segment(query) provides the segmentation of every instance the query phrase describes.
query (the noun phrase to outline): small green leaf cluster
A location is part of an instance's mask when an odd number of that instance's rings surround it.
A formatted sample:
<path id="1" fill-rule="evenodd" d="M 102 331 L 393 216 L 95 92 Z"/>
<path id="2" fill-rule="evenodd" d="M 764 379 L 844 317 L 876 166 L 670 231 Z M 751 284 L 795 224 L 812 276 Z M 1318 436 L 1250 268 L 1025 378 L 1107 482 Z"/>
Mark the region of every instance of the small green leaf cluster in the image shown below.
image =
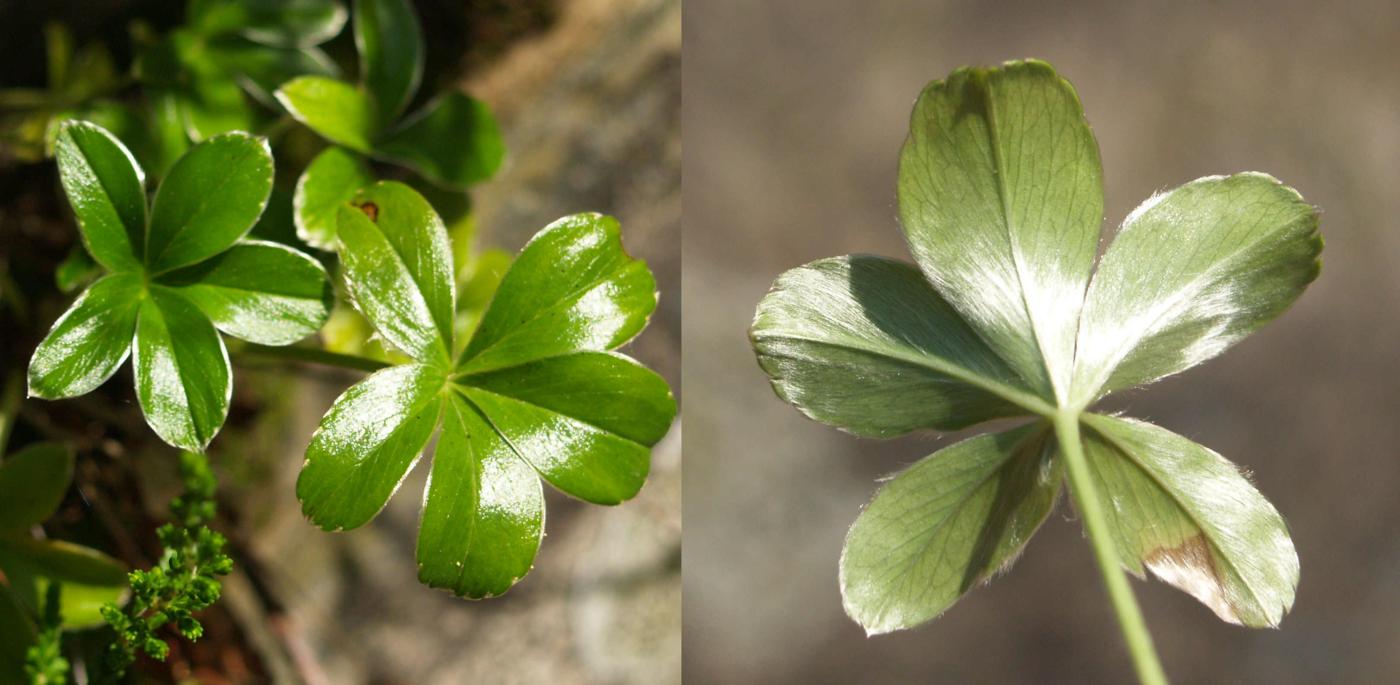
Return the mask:
<path id="1" fill-rule="evenodd" d="M 189 0 L 186 11 L 186 24 L 143 47 L 135 63 L 135 73 L 145 86 L 152 101 L 168 102 L 188 136 L 196 142 L 229 131 L 260 131 L 270 119 L 265 110 L 280 108 L 271 93 L 288 80 L 307 74 L 329 77 L 338 76 L 338 67 L 316 46 L 338 35 L 346 20 L 346 10 L 338 0 Z"/>
<path id="2" fill-rule="evenodd" d="M 74 464 L 73 451 L 62 444 L 42 442 L 24 447 L 0 462 L 0 542 L 0 569 L 5 581 L 0 583 L 0 682 L 20 681 L 27 662 L 53 676 L 59 638 L 52 634 L 58 629 L 79 629 L 101 624 L 100 606 L 118 600 L 126 588 L 126 572 L 121 563 L 96 550 L 61 540 L 35 538 L 31 530 L 54 515 L 71 483 Z M 32 659 L 29 652 L 38 647 Z"/>
<path id="3" fill-rule="evenodd" d="M 994 418 L 1029 417 L 1027 424 L 965 440 L 932 454 L 883 485 L 849 531 L 839 569 L 845 610 L 872 634 L 916 626 L 939 615 L 973 587 L 1009 566 L 1053 508 L 1067 480 L 1103 568 L 1121 584 L 1117 565 L 1140 576 L 1146 571 L 1196 597 L 1226 622 L 1275 627 L 1293 603 L 1300 566 L 1283 518 L 1232 463 L 1202 445 L 1149 423 L 1089 411 L 1104 396 L 1186 370 L 1219 354 L 1287 309 L 1320 272 L 1318 214 L 1296 192 L 1261 172 L 1205 177 L 1152 197 L 1131 213 L 1097 262 L 1103 201 L 1099 151 L 1074 89 L 1045 63 L 1029 61 L 960 70 L 926 88 L 916 102 L 899 165 L 898 202 L 901 224 L 916 265 L 862 254 L 821 260 L 784 273 L 758 307 L 751 332 L 753 347 L 777 394 L 811 418 L 863 436 L 887 438 L 922 429 L 956 431 Z"/>
<path id="4" fill-rule="evenodd" d="M 103 384 L 131 355 L 138 400 L 149 425 L 167 443 L 184 449 L 203 450 L 226 419 L 231 389 L 231 368 L 220 332 L 267 345 L 287 345 L 315 332 L 326 319 L 333 293 L 326 272 L 316 260 L 281 244 L 243 239 L 262 214 L 272 188 L 273 161 L 266 141 L 241 132 L 221 134 L 193 146 L 174 164 L 148 205 L 143 170 L 125 146 L 106 130 L 92 123 L 64 122 L 55 147 L 62 183 L 76 214 L 85 248 L 108 274 L 91 285 L 53 326 L 32 357 L 28 375 L 30 396 L 51 399 L 80 396 Z"/>
<path id="5" fill-rule="evenodd" d="M 24 669 L 31 685 L 64 685 L 68 680 L 68 673 L 71 667 L 67 660 L 62 654 L 61 583 L 51 583 L 46 590 L 43 610 L 37 642 L 27 650 Z"/>
<path id="6" fill-rule="evenodd" d="M 62 24 L 50 23 L 45 26 L 47 85 L 43 89 L 0 88 L 0 141 L 7 153 L 22 162 L 37 162 L 52 154 L 54 124 L 67 118 L 86 118 L 117 126 L 135 122 L 135 117 L 124 107 L 107 97 L 120 87 L 121 81 L 111 53 L 100 42 L 75 48 L 71 32 Z"/>
<path id="7" fill-rule="evenodd" d="M 353 28 L 360 59 L 360 82 L 354 85 L 332 77 L 309 75 L 286 81 L 274 94 L 288 112 L 333 145 L 311 162 L 298 181 L 294 199 L 295 219 L 299 238 L 316 247 L 335 249 L 337 209 L 375 179 L 364 156 L 403 165 L 443 188 L 461 189 L 492 177 L 504 159 L 504 143 L 496 121 L 484 103 L 454 90 L 441 94 L 417 112 L 404 117 L 404 112 L 414 98 L 422 79 L 424 47 L 418 19 L 407 0 L 355 0 Z"/>
<path id="8" fill-rule="evenodd" d="M 232 559 L 223 552 L 226 542 L 225 537 L 207 527 L 217 511 L 214 498 L 215 480 L 204 456 L 193 452 L 182 452 L 181 471 L 186 492 L 172 501 L 171 508 L 175 521 L 161 526 L 156 532 L 163 548 L 161 563 L 148 570 L 136 570 L 128 574 L 133 596 L 125 608 L 110 603 L 102 608 L 102 615 L 118 636 L 106 653 L 106 665 L 113 673 L 122 674 L 134 661 L 139 651 L 160 661 L 168 657 L 169 645 L 157 633 L 164 627 L 171 624 L 186 640 L 195 641 L 203 635 L 203 627 L 193 614 L 210 606 L 220 597 L 221 589 L 218 576 L 227 575 L 233 568 Z"/>
<path id="9" fill-rule="evenodd" d="M 340 253 L 346 287 L 357 308 L 382 337 L 410 360 L 374 373 L 339 396 L 313 435 L 296 489 L 306 517 L 325 530 L 353 529 L 373 519 L 406 477 L 434 432 L 439 433 L 422 514 L 417 551 L 420 581 L 470 598 L 490 597 L 504 592 L 530 570 L 543 534 L 544 501 L 540 478 L 566 493 L 592 503 L 615 504 L 634 496 L 649 470 L 650 447 L 664 436 L 676 411 L 674 399 L 660 376 L 614 350 L 641 331 L 657 302 L 655 281 L 646 265 L 623 252 L 617 220 L 586 213 L 561 219 L 538 233 L 511 264 L 465 348 L 458 348 L 453 321 L 457 298 L 450 241 L 442 221 L 420 194 L 402 183 L 382 181 L 361 191 L 337 212 Z"/>

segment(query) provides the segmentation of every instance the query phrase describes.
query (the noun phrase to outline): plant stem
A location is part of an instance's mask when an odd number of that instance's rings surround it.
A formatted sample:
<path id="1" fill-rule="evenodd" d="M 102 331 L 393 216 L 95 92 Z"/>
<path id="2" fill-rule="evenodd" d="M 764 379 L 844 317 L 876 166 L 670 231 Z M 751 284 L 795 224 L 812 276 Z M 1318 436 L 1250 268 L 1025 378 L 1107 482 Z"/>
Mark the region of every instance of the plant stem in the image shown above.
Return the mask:
<path id="1" fill-rule="evenodd" d="M 301 361 L 362 371 L 372 372 L 391 366 L 386 362 L 363 357 L 332 352 L 317 348 L 297 346 L 268 346 L 250 343 L 241 347 L 241 353 L 267 358 Z"/>
<path id="2" fill-rule="evenodd" d="M 8 374 L 3 388 L 0 392 L 0 456 L 4 456 L 14 425 L 18 418 L 19 406 L 23 398 L 23 385 L 25 377 L 24 373 L 11 370 Z"/>
<path id="3" fill-rule="evenodd" d="M 1091 477 L 1081 442 L 1078 412 L 1057 413 L 1053 420 L 1056 434 L 1066 466 L 1073 497 L 1081 515 L 1109 596 L 1115 610 L 1123 637 L 1131 655 L 1140 682 L 1144 685 L 1166 685 L 1167 680 L 1135 596 L 1120 565 L 1096 488 Z"/>

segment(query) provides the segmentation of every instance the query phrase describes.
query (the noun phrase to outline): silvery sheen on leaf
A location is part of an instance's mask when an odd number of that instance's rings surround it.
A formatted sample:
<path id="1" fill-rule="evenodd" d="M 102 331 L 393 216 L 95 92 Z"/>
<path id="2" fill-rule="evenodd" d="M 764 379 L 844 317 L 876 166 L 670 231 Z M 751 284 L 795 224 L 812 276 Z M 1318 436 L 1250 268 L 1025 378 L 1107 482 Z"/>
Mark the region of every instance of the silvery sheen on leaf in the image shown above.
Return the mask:
<path id="1" fill-rule="evenodd" d="M 958 430 L 992 418 L 1030 417 L 1026 425 L 965 440 L 935 452 L 883 485 L 849 531 L 839 568 L 846 612 L 873 634 L 908 628 L 935 618 L 973 587 L 1009 565 L 1051 510 L 1065 478 L 1051 420 L 1070 415 L 1082 423 L 1086 461 L 1115 535 L 1113 543 L 1122 567 L 1140 576 L 1146 571 L 1196 597 L 1224 620 L 1249 626 L 1277 626 L 1292 604 L 1298 579 L 1298 558 L 1282 517 L 1231 463 L 1203 446 L 1149 423 L 1087 412 L 1103 395 L 1175 374 L 1216 356 L 1287 309 L 1319 273 L 1321 245 L 1317 211 L 1292 189 L 1257 171 L 1203 178 L 1154 196 L 1127 217 L 1095 266 L 1103 204 L 1099 151 L 1074 89 L 1043 62 L 1023 61 L 992 68 L 964 68 L 926 87 L 916 103 L 899 163 L 899 218 L 916 264 L 860 255 L 820 260 L 782 274 L 758 307 L 750 335 L 759 362 L 779 396 L 813 419 L 865 437 L 892 437 L 919 429 Z"/>

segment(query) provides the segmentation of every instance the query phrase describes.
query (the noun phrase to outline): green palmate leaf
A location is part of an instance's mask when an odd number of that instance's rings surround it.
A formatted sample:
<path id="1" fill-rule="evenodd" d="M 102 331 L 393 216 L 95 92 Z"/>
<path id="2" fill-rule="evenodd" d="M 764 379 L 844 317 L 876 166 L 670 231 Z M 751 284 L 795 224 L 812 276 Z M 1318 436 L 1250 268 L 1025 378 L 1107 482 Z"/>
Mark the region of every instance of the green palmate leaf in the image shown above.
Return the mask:
<path id="1" fill-rule="evenodd" d="M 141 302 L 134 343 L 133 364 L 138 399 L 148 424 L 167 443 L 184 449 L 202 451 L 222 425 L 227 414 L 231 390 L 229 359 L 224 344 L 214 327 L 198 307 L 177 290 L 153 284 L 147 298 Z"/>
<path id="2" fill-rule="evenodd" d="M 920 429 L 956 430 L 991 418 L 1020 415 L 1025 409 L 1007 398 L 1035 401 L 1031 391 L 930 286 L 917 267 L 881 257 L 850 256 L 821 260 L 783 274 L 758 307 L 750 335 L 761 366 L 767 372 L 778 395 L 814 419 L 863 436 L 890 437 Z"/>
<path id="3" fill-rule="evenodd" d="M 266 345 L 287 345 L 314 333 L 328 317 L 333 294 L 326 272 L 319 262 L 299 252 L 276 243 L 259 241 L 245 241 L 209 260 L 165 275 L 160 282 L 178 289 L 183 296 L 204 312 L 218 329 L 232 336 Z"/>
<path id="4" fill-rule="evenodd" d="M 24 669 L 26 651 L 37 639 L 37 630 L 33 620 L 15 595 L 4 583 L 0 583 L 0 684 L 8 685 L 13 684 L 18 685 L 28 682 Z"/>
<path id="5" fill-rule="evenodd" d="M 226 37 L 211 41 L 208 46 L 209 59 L 226 73 L 234 74 L 243 88 L 265 106 L 276 107 L 277 103 L 273 93 L 283 84 L 299 76 L 311 75 L 335 78 L 340 71 L 324 52 L 315 47 L 293 48 L 280 48 L 257 44 L 241 38 Z"/>
<path id="6" fill-rule="evenodd" d="M 69 121 L 60 126 L 55 151 L 62 182 L 78 220 L 84 243 L 95 260 L 111 271 L 133 270 L 139 267 L 144 250 L 146 223 L 146 205 L 143 174 L 135 159 L 122 143 L 99 126 L 85 122 Z"/>
<path id="7" fill-rule="evenodd" d="M 443 223 L 421 195 L 399 182 L 382 182 L 358 192 L 351 206 L 341 206 L 338 224 L 341 259 L 346 271 L 346 286 L 359 309 L 386 340 L 419 361 L 445 364 L 450 358 L 455 297 L 451 250 Z"/>
<path id="8" fill-rule="evenodd" d="M 336 226 L 340 207 L 351 201 L 359 190 L 373 183 L 375 179 L 368 166 L 361 157 L 340 147 L 333 146 L 320 153 L 307 167 L 298 180 L 294 197 L 294 215 L 298 237 L 312 246 L 327 250 L 336 248 Z"/>
<path id="9" fill-rule="evenodd" d="M 649 468 L 650 447 L 664 436 L 675 413 L 675 404 L 664 381 L 651 371 L 622 356 L 603 353 L 580 353 L 544 359 L 512 368 L 460 378 L 465 395 L 478 407 L 521 458 L 530 463 L 551 485 L 568 494 L 597 504 L 615 504 L 633 497 L 645 481 Z"/>
<path id="10" fill-rule="evenodd" d="M 930 455 L 884 485 L 848 532 L 840 566 L 841 588 L 847 612 L 872 635 L 915 626 L 939 615 L 968 591 L 1010 564 L 1052 509 L 1063 481 L 1048 429 L 1042 424 L 971 438 Z"/>
<path id="11" fill-rule="evenodd" d="M 338 80 L 315 76 L 302 76 L 284 84 L 276 92 L 277 99 L 295 118 L 328 140 L 361 153 L 370 153 L 383 124 L 372 96 L 356 87 Z"/>
<path id="12" fill-rule="evenodd" d="M 355 528 L 374 517 L 406 476 L 441 419 L 443 423 L 426 492 L 417 553 L 421 581 L 465 597 L 489 597 L 505 592 L 530 569 L 542 536 L 544 512 L 540 476 L 566 493 L 593 502 L 613 504 L 635 495 L 649 469 L 649 448 L 665 435 L 677 408 L 663 379 L 623 355 L 606 352 L 636 334 L 655 305 L 655 284 L 645 266 L 624 254 L 613 218 L 582 214 L 556 222 L 532 239 L 506 275 L 475 338 L 485 340 L 450 371 L 446 351 L 454 348 L 453 254 L 441 219 L 421 196 L 403 183 L 381 182 L 362 191 L 339 211 L 338 231 L 345 282 L 357 304 L 381 336 L 407 352 L 415 361 L 377 372 L 342 395 L 327 414 L 312 441 L 297 489 L 306 515 L 323 529 Z"/>
<path id="13" fill-rule="evenodd" d="M 127 357 L 135 330 L 142 285 L 140 276 L 135 274 L 117 274 L 102 278 L 81 295 L 63 316 L 56 321 L 48 334 L 35 350 L 30 362 L 28 378 L 30 396 L 51 399 L 74 397 L 93 390 L 110 377 Z"/>
<path id="14" fill-rule="evenodd" d="M 71 449 L 61 443 L 36 443 L 18 451 L 0 462 L 0 501 L 5 503 L 0 509 L 0 530 L 22 530 L 47 520 L 57 509 L 72 479 L 74 456 Z"/>
<path id="15" fill-rule="evenodd" d="M 0 554 L 7 570 L 18 563 L 33 573 L 56 581 L 105 586 L 124 585 L 126 581 L 126 570 L 121 563 L 108 556 L 90 548 L 58 540 L 36 540 L 26 535 L 0 534 Z"/>
<path id="16" fill-rule="evenodd" d="M 529 571 L 543 536 L 544 499 L 540 480 L 532 468 L 517 455 L 470 402 L 458 393 L 450 393 L 446 405 L 442 431 L 434 452 L 431 474 L 424 502 L 417 551 L 420 581 L 430 586 L 447 589 L 462 597 L 483 598 L 502 594 Z"/>
<path id="17" fill-rule="evenodd" d="M 192 0 L 187 12 L 188 20 L 196 29 L 208 35 L 236 33 L 263 44 L 284 47 L 302 47 L 316 45 L 329 40 L 339 33 L 347 18 L 344 6 L 336 0 Z"/>
<path id="18" fill-rule="evenodd" d="M 146 250 L 146 264 L 154 274 L 202 261 L 225 250 L 250 230 L 266 205 L 272 188 L 273 162 L 267 140 L 241 133 L 230 133 L 217 136 L 192 147 L 172 168 L 155 195 Z"/>
<path id="19" fill-rule="evenodd" d="M 1079 339 L 1080 360 L 1075 373 L 1075 393 L 1085 404 L 1106 392 L 1138 385 L 1178 372 L 1215 356 L 1283 312 L 1319 274 L 1322 244 L 1316 209 L 1304 202 L 1297 192 L 1265 174 L 1248 173 L 1200 179 L 1152 198 L 1130 214 L 1104 256 L 1087 296 Z"/>
<path id="20" fill-rule="evenodd" d="M 656 305 L 656 283 L 645 262 L 632 259 L 622 248 L 618 224 L 614 218 L 596 214 L 578 214 L 556 221 L 531 239 L 512 265 L 458 364 L 460 371 L 473 373 L 516 365 L 527 361 L 587 350 L 607 350 L 622 345 L 642 330 Z"/>
<path id="21" fill-rule="evenodd" d="M 79 211 L 110 219 L 117 214 L 87 200 L 96 197 L 91 176 L 98 157 L 117 148 L 138 195 L 139 207 L 130 213 L 143 223 L 121 248 L 130 251 L 139 247 L 141 260 L 95 282 L 58 321 L 31 358 L 28 376 L 31 396 L 53 399 L 84 394 L 108 379 L 132 351 L 138 399 L 149 424 L 168 444 L 200 451 L 223 424 L 229 404 L 230 374 L 227 355 L 216 328 L 250 341 L 282 346 L 310 335 L 326 321 L 332 299 L 328 276 L 317 261 L 277 243 L 241 240 L 258 222 L 272 192 L 273 170 L 268 141 L 241 133 L 222 134 L 192 147 L 177 160 L 156 192 L 148 219 L 138 169 L 105 131 L 89 123 L 64 124 L 65 185 Z M 286 220 L 282 238 L 292 238 L 290 195 L 283 193 L 280 207 Z M 168 110 L 174 97 L 157 94 L 157 104 Z M 261 233 L 277 234 L 274 222 L 263 222 Z M 449 358 L 445 351 L 439 356 L 445 366 Z"/>
<path id="22" fill-rule="evenodd" d="M 423 41 L 417 18 L 406 0 L 356 0 L 354 4 L 354 34 L 361 62 L 361 77 L 367 88 L 374 96 L 382 121 L 392 121 L 408 106 L 417 90 L 423 72 Z"/>
<path id="23" fill-rule="evenodd" d="M 1144 565 L 1161 579 L 1196 597 L 1225 621 L 1255 627 L 1276 627 L 1292 604 L 1299 576 L 1299 560 L 1282 517 L 1231 463 L 1205 447 L 1159 427 L 1139 421 L 1090 414 L 1085 416 L 1085 452 L 1111 523 L 1119 558 L 1125 567 L 1141 577 Z"/>
<path id="24" fill-rule="evenodd" d="M 1080 305 L 1096 254 L 1102 216 L 1102 179 L 1097 146 L 1072 87 L 1043 62 L 1010 63 L 1001 69 L 962 69 L 925 89 L 914 108 L 910 136 L 900 157 L 899 194 L 900 218 L 913 255 L 933 285 L 1019 374 L 1044 398 L 1064 398 L 1069 391 Z"/>
<path id="25" fill-rule="evenodd" d="M 504 158 L 505 148 L 501 133 L 494 117 L 485 104 L 461 93 L 450 92 L 405 121 L 376 145 L 376 154 L 410 167 L 434 182 L 452 186 L 464 186 L 485 180 L 494 175 Z"/>
<path id="26" fill-rule="evenodd" d="M 296 485 L 303 512 L 315 525 L 327 530 L 351 529 L 362 525 L 377 515 L 414 464 L 435 427 L 443 403 L 441 393 L 445 380 L 441 371 L 425 365 L 410 364 L 383 369 L 345 391 L 322 421 L 307 450 L 306 463 Z"/>

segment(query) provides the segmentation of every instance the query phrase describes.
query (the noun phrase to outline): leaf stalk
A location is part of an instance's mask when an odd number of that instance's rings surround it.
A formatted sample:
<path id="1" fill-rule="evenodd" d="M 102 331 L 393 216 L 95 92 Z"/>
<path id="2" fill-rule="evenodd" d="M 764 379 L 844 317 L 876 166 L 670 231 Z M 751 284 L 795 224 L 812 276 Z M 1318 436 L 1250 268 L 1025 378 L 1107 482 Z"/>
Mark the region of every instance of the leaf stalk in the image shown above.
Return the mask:
<path id="1" fill-rule="evenodd" d="M 1083 451 L 1080 430 L 1079 411 L 1067 411 L 1055 414 L 1053 423 L 1076 506 L 1081 515 L 1102 576 L 1140 682 L 1144 685 L 1167 685 L 1167 680 L 1140 609 L 1114 549 L 1107 521 Z"/>
<path id="2" fill-rule="evenodd" d="M 389 367 L 389 363 L 370 358 L 333 352 L 318 348 L 298 346 L 270 346 L 250 343 L 243 346 L 239 352 L 247 355 L 266 358 L 307 362 L 366 372 L 373 372 Z"/>

